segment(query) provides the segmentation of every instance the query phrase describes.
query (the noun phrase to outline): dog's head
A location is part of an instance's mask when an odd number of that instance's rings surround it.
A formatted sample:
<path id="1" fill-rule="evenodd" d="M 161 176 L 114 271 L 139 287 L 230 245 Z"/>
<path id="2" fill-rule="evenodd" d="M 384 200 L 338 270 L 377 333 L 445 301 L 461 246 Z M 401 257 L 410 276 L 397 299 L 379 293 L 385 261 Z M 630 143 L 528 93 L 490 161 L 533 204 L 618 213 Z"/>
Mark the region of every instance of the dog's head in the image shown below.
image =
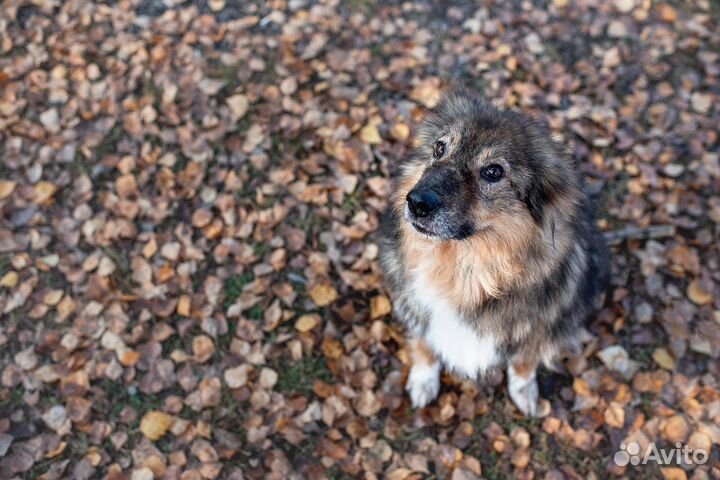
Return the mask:
<path id="1" fill-rule="evenodd" d="M 441 240 L 463 240 L 482 232 L 502 234 L 501 230 L 542 226 L 549 208 L 561 206 L 565 202 L 571 206 L 577 191 L 577 174 L 570 161 L 553 143 L 547 130 L 526 116 L 515 112 L 501 111 L 464 92 L 453 92 L 446 96 L 424 122 L 420 130 L 420 143 L 413 157 L 404 167 L 396 204 L 396 208 L 402 208 L 405 219 L 420 233 Z"/>

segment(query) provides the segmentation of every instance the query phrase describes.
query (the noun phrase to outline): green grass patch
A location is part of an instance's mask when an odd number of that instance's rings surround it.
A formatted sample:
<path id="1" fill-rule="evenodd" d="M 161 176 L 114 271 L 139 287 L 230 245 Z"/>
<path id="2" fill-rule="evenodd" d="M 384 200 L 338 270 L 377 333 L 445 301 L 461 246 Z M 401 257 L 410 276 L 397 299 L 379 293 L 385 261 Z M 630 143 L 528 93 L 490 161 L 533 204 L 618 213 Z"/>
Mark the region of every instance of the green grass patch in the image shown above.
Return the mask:
<path id="1" fill-rule="evenodd" d="M 333 383 L 333 376 L 326 363 L 323 357 L 305 357 L 295 364 L 291 364 L 287 361 L 282 362 L 278 371 L 278 380 L 276 386 L 277 390 L 284 393 L 311 395 L 313 389 L 315 379 L 321 380 L 327 383 Z"/>
<path id="2" fill-rule="evenodd" d="M 233 275 L 227 278 L 224 283 L 225 297 L 224 306 L 226 309 L 235 302 L 242 292 L 243 287 L 244 287 L 254 279 L 252 272 L 247 271 L 240 275 Z"/>

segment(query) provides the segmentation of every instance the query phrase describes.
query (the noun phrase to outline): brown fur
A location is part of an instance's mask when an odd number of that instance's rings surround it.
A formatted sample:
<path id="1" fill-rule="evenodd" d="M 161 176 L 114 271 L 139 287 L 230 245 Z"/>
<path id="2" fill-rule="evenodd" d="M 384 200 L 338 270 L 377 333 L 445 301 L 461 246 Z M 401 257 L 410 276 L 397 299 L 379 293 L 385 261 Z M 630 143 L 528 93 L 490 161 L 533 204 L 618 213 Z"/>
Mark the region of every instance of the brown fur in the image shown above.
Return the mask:
<path id="1" fill-rule="evenodd" d="M 483 222 L 493 224 L 492 232 L 480 232 L 464 241 L 452 241 L 438 242 L 418 232 L 407 221 L 400 226 L 403 247 L 402 251 L 410 276 L 422 270 L 438 290 L 446 292 L 451 303 L 461 310 L 477 306 L 490 297 L 499 298 L 507 288 L 522 286 L 524 280 L 532 280 L 554 266 L 567 252 L 571 244 L 571 233 L 561 224 L 554 233 L 554 244 L 548 248 L 554 260 L 537 266 L 541 271 L 536 275 L 528 269 L 527 255 L 529 247 L 545 240 L 543 231 L 525 209 L 501 214 L 494 213 L 481 217 Z M 406 196 L 422 176 L 424 165 L 418 163 L 407 166 L 395 192 L 392 204 L 398 215 L 402 215 Z M 553 214 L 574 212 L 576 201 L 574 196 L 566 195 L 557 198 L 552 206 Z"/>

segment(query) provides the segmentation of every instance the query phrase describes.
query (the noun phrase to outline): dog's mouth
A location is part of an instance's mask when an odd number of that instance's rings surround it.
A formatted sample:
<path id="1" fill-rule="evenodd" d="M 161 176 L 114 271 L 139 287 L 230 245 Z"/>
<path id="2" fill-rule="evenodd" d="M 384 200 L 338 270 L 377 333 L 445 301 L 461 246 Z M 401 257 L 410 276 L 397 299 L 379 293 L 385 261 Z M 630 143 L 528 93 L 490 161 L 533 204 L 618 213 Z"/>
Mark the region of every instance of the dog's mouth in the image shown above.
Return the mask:
<path id="1" fill-rule="evenodd" d="M 410 222 L 413 227 L 417 231 L 422 234 L 429 236 L 435 236 L 435 233 L 428 229 L 424 227 L 416 221 L 414 220 L 410 220 Z"/>
<path id="2" fill-rule="evenodd" d="M 440 235 L 432 229 L 422 223 L 421 219 L 415 217 L 409 210 L 408 206 L 406 204 L 404 214 L 405 218 L 416 231 L 421 234 L 431 237 L 437 237 Z"/>

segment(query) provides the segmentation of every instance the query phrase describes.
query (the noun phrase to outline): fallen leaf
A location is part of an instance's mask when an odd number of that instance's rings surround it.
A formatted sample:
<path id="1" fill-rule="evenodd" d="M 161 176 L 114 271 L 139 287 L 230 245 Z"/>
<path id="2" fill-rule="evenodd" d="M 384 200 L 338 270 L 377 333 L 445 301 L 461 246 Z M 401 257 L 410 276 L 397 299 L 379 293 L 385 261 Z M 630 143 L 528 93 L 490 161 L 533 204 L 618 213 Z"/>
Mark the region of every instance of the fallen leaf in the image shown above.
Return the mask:
<path id="1" fill-rule="evenodd" d="M 384 316 L 390 313 L 392 309 L 391 303 L 388 297 L 384 295 L 377 295 L 371 299 L 371 319 L 376 319 Z"/>
<path id="2" fill-rule="evenodd" d="M 408 125 L 404 123 L 397 123 L 390 129 L 390 133 L 392 137 L 399 141 L 404 141 L 408 138 L 410 133 L 410 129 Z"/>
<path id="3" fill-rule="evenodd" d="M 206 335 L 199 335 L 193 338 L 192 347 L 194 359 L 197 363 L 205 363 L 211 358 L 215 351 L 214 341 Z"/>
<path id="4" fill-rule="evenodd" d="M 638 363 L 630 358 L 626 350 L 621 346 L 617 345 L 613 345 L 602 350 L 597 354 L 606 366 L 612 370 L 617 371 L 622 374 L 626 380 L 630 380 L 641 366 Z"/>
<path id="5" fill-rule="evenodd" d="M 670 23 L 673 22 L 677 19 L 677 13 L 675 9 L 671 6 L 667 4 L 658 4 L 656 7 L 658 12 L 663 20 Z"/>
<path id="6" fill-rule="evenodd" d="M 326 306 L 334 302 L 338 297 L 338 292 L 331 284 L 327 283 L 321 283 L 316 285 L 310 290 L 309 295 L 311 299 L 317 306 L 321 307 Z"/>
<path id="7" fill-rule="evenodd" d="M 34 189 L 35 195 L 33 201 L 37 204 L 43 204 L 47 202 L 52 198 L 58 188 L 52 183 L 47 181 L 42 181 L 36 184 Z"/>
<path id="8" fill-rule="evenodd" d="M 653 360 L 661 367 L 666 370 L 672 371 L 675 366 L 675 361 L 666 348 L 662 347 L 655 349 L 652 355 Z"/>
<path id="9" fill-rule="evenodd" d="M 250 368 L 248 364 L 243 364 L 236 367 L 227 369 L 224 373 L 224 377 L 225 381 L 230 388 L 238 388 L 242 387 L 247 383 L 249 370 Z"/>
<path id="10" fill-rule="evenodd" d="M 369 124 L 361 129 L 360 133 L 360 137 L 363 142 L 369 144 L 378 144 L 382 143 L 382 139 L 379 132 L 377 128 L 374 124 Z"/>
<path id="11" fill-rule="evenodd" d="M 15 189 L 17 183 L 13 181 L 4 180 L 0 180 L 0 199 L 4 199 L 11 195 Z"/>
<path id="12" fill-rule="evenodd" d="M 703 289 L 699 279 L 692 280 L 688 286 L 687 293 L 689 299 L 694 303 L 701 305 L 706 305 L 713 301 L 713 297 L 711 293 L 707 292 Z"/>
<path id="13" fill-rule="evenodd" d="M 222 11 L 225 7 L 225 0 L 208 0 L 208 4 L 211 10 L 215 12 Z"/>
<path id="14" fill-rule="evenodd" d="M 305 333 L 310 331 L 320 324 L 320 316 L 317 314 L 304 314 L 297 320 L 295 324 L 295 328 L 299 331 Z"/>
<path id="15" fill-rule="evenodd" d="M 227 98 L 226 102 L 234 119 L 237 120 L 241 119 L 247 113 L 249 106 L 248 98 L 244 95 L 238 94 Z"/>
<path id="16" fill-rule="evenodd" d="M 0 280 L 0 286 L 10 288 L 14 288 L 18 284 L 19 278 L 19 274 L 14 271 L 8 271 Z"/>
<path id="17" fill-rule="evenodd" d="M 156 441 L 163 437 L 174 422 L 174 417 L 163 412 L 153 410 L 145 414 L 142 419 L 139 428 L 145 437 L 152 441 Z"/>
<path id="18" fill-rule="evenodd" d="M 412 90 L 409 95 L 411 99 L 420 103 L 428 108 L 434 108 L 438 103 L 441 97 L 440 84 L 440 80 L 435 77 L 430 77 L 422 81 L 416 86 Z"/>

